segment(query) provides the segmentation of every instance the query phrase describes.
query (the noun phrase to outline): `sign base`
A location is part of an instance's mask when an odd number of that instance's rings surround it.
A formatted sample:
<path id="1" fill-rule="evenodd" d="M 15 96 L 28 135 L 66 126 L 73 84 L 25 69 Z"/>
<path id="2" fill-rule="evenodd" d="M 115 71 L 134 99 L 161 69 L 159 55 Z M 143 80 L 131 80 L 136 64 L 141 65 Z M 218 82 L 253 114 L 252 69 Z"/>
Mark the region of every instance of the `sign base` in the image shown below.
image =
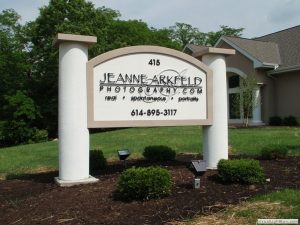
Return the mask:
<path id="1" fill-rule="evenodd" d="M 54 179 L 56 184 L 57 184 L 61 187 L 69 187 L 77 185 L 93 183 L 95 183 L 99 181 L 100 180 L 94 177 L 90 176 L 88 177 L 90 178 L 78 180 L 72 181 L 67 181 L 59 179 L 59 177 L 55 177 Z"/>

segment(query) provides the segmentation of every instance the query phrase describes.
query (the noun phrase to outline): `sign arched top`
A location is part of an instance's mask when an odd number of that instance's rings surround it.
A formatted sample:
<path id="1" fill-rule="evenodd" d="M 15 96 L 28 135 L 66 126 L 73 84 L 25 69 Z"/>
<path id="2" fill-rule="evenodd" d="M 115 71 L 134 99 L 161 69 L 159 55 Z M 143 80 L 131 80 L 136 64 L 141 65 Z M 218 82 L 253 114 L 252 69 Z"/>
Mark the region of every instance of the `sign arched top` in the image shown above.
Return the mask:
<path id="1" fill-rule="evenodd" d="M 200 61 L 193 57 L 181 52 L 167 48 L 155 46 L 132 46 L 111 51 L 100 55 L 87 62 L 88 128 L 123 127 L 175 126 L 190 125 L 212 125 L 212 73 L 210 69 Z"/>

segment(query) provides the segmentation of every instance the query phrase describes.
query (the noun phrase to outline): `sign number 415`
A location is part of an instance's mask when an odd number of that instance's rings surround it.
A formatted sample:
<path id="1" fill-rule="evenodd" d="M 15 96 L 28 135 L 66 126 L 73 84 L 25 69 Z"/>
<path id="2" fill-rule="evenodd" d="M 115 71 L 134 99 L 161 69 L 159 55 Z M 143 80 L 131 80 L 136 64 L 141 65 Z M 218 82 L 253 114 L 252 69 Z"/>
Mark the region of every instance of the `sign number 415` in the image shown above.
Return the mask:
<path id="1" fill-rule="evenodd" d="M 148 63 L 148 65 L 155 66 L 160 66 L 160 60 L 158 59 L 150 59 Z"/>

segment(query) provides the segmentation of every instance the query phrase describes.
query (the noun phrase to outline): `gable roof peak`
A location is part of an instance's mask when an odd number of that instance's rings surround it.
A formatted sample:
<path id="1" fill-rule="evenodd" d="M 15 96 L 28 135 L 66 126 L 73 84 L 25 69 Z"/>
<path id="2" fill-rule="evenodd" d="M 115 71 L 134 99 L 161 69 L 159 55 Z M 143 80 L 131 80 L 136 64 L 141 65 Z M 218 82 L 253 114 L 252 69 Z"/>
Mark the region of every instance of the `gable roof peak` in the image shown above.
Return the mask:
<path id="1" fill-rule="evenodd" d="M 224 41 L 226 43 L 254 62 L 255 68 L 264 67 L 270 67 L 270 65 L 273 65 L 277 67 L 281 62 L 278 46 L 275 42 L 255 40 L 245 38 L 235 37 L 222 36 L 219 40 L 215 46 L 220 47 Z"/>
<path id="2" fill-rule="evenodd" d="M 300 25 L 293 27 L 263 36 L 261 37 L 255 38 L 255 40 L 264 41 L 274 42 L 278 45 L 280 54 L 282 61 L 281 67 L 289 67 L 297 65 L 299 66 L 300 64 L 300 53 L 299 55 L 300 49 Z"/>

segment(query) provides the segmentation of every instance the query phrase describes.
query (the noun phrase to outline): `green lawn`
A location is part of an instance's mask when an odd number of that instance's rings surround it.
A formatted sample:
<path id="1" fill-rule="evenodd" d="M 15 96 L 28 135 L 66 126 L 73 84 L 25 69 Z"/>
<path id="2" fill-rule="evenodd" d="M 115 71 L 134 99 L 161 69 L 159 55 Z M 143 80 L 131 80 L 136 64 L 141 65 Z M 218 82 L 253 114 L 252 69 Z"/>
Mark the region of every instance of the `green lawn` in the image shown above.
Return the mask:
<path id="1" fill-rule="evenodd" d="M 231 224 L 256 224 L 258 219 L 300 219 L 300 190 L 294 189 L 286 189 L 274 192 L 254 198 L 249 201 L 244 202 L 237 205 L 228 207 L 225 211 L 223 211 L 209 215 L 204 216 L 200 216 L 187 221 L 180 224 L 185 225 L 192 225 L 201 224 L 205 225 L 216 224 L 222 225 Z"/>
<path id="2" fill-rule="evenodd" d="M 276 217 L 279 218 L 289 218 L 300 219 L 300 190 L 298 189 L 286 189 L 278 191 L 268 194 L 264 195 L 254 198 L 253 202 L 274 202 L 279 203 L 282 205 L 290 208 L 290 210 L 280 210 L 275 213 L 277 213 Z"/>
<path id="3" fill-rule="evenodd" d="M 113 159 L 117 157 L 116 151 L 121 148 L 128 148 L 131 152 L 133 157 L 140 157 L 143 150 L 146 146 L 153 145 L 165 145 L 171 147 L 179 153 L 185 152 L 192 153 L 202 153 L 202 128 L 194 126 L 192 127 L 170 127 L 148 128 L 132 128 L 93 134 L 91 136 L 91 149 L 102 149 L 106 158 Z M 0 177 L 4 177 L 9 174 L 31 173 L 40 171 L 53 170 L 57 169 L 58 165 L 58 141 L 51 141 L 49 142 L 36 144 L 24 145 L 0 149 Z M 300 127 L 289 128 L 285 127 L 277 128 L 272 128 L 267 127 L 263 128 L 255 128 L 229 129 L 229 143 L 233 154 L 237 154 L 258 155 L 263 147 L 276 144 L 281 145 L 288 146 L 292 155 L 300 155 Z"/>
<path id="4" fill-rule="evenodd" d="M 235 129 L 229 129 L 229 145 L 231 145 L 233 149 L 233 154 L 241 154 L 256 155 L 260 154 L 262 148 L 270 145 L 274 145 L 285 146 L 289 148 L 289 155 L 300 155 L 300 127 L 275 127 L 277 128 L 269 127 L 264 127 L 262 128 Z"/>
<path id="5" fill-rule="evenodd" d="M 143 150 L 146 146 L 153 145 L 164 145 L 168 146 L 172 148 L 178 152 L 185 152 L 198 153 L 202 151 L 202 129 L 199 127 L 161 127 L 159 128 L 132 128 L 123 130 L 119 130 L 110 132 L 100 133 L 92 135 L 91 140 L 91 148 L 95 148 L 102 149 L 107 157 L 116 156 L 117 149 L 124 148 L 128 148 L 132 152 L 134 156 L 140 157 Z"/>

